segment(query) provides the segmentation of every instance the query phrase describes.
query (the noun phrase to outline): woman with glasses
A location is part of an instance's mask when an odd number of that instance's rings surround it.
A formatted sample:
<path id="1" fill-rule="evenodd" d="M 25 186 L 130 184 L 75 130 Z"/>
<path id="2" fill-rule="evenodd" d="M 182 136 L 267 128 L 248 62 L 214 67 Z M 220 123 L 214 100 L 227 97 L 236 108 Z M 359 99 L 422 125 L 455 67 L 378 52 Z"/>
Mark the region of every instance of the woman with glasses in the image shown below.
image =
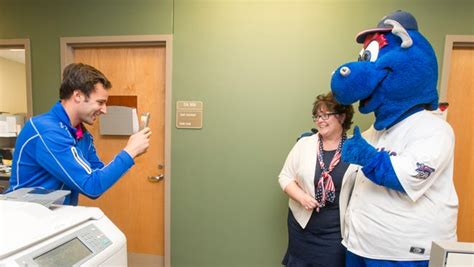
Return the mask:
<path id="1" fill-rule="evenodd" d="M 341 242 L 339 203 L 339 196 L 344 175 L 350 164 L 341 161 L 341 149 L 346 137 L 346 131 L 350 129 L 354 112 L 353 107 L 339 104 L 334 98 L 332 94 L 318 95 L 313 105 L 312 118 L 319 133 L 308 137 L 304 137 L 299 140 L 290 152 L 279 176 L 279 183 L 283 190 L 289 197 L 289 205 L 288 224 L 289 242 L 287 252 L 283 260 L 282 264 L 289 267 L 312 266 L 331 267 L 343 267 L 345 263 L 345 249 Z"/>

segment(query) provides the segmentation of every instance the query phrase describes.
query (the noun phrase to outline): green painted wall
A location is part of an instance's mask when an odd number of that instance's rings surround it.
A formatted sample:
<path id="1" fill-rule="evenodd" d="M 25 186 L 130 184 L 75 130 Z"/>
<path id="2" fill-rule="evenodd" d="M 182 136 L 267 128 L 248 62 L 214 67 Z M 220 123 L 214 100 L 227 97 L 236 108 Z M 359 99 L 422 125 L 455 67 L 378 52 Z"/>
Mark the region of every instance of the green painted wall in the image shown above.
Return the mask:
<path id="1" fill-rule="evenodd" d="M 431 41 L 441 61 L 445 34 L 474 34 L 474 2 L 469 0 L 375 1 L 285 0 L 281 1 L 261 0 L 194 0 L 156 1 L 136 0 L 108 1 L 104 0 L 68 1 L 0 0 L 0 38 L 30 38 L 32 42 L 34 106 L 36 113 L 46 111 L 56 98 L 60 78 L 59 37 L 68 36 L 156 34 L 173 33 L 173 100 L 199 100 L 204 102 L 204 127 L 200 130 L 172 129 L 172 266 L 278 266 L 286 247 L 286 227 L 287 199 L 278 186 L 277 177 L 286 156 L 298 134 L 312 127 L 311 105 L 316 95 L 328 91 L 331 72 L 342 63 L 356 59 L 361 46 L 354 42 L 354 35 L 361 30 L 374 26 L 383 15 L 397 9 L 409 10 L 416 15 L 421 30 Z M 356 123 L 367 129 L 373 117 L 357 115 Z"/>
<path id="2" fill-rule="evenodd" d="M 68 0 L 0 0 L 0 38 L 30 38 L 32 61 L 33 108 L 35 114 L 46 112 L 54 102 L 58 100 L 61 68 L 60 67 L 59 37 L 118 35 L 161 34 L 170 34 L 172 30 L 173 1 L 169 0 L 84 0 L 77 1 Z"/>

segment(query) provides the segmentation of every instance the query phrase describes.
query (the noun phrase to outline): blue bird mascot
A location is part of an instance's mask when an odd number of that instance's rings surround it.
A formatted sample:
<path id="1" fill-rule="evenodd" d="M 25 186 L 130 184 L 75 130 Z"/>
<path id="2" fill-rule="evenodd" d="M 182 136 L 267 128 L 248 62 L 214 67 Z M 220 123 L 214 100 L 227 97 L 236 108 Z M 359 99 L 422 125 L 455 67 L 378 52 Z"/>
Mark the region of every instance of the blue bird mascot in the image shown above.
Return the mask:
<path id="1" fill-rule="evenodd" d="M 352 188 L 351 193 L 341 197 L 341 225 L 343 244 L 348 248 L 346 266 L 428 266 L 431 244 L 435 240 L 455 241 L 458 204 L 458 200 L 453 181 L 454 141 L 453 131 L 447 122 L 431 113 L 438 107 L 437 78 L 438 68 L 435 54 L 430 44 L 419 31 L 416 19 L 409 12 L 397 11 L 384 17 L 375 28 L 363 31 L 357 35 L 356 42 L 363 44 L 358 61 L 344 64 L 334 72 L 331 82 L 331 89 L 336 99 L 341 103 L 347 105 L 359 102 L 359 111 L 364 114 L 373 112 L 375 116 L 374 125 L 361 135 L 358 127 L 354 127 L 354 135 L 343 144 L 342 159 L 356 167 L 343 186 Z"/>

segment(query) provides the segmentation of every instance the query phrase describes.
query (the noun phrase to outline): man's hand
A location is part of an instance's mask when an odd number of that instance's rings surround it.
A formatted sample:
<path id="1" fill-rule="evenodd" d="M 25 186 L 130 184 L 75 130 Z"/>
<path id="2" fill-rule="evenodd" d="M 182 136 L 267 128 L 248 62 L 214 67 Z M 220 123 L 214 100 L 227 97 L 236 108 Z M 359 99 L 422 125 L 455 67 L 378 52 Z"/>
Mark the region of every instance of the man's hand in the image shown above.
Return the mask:
<path id="1" fill-rule="evenodd" d="M 132 135 L 131 135 L 125 148 L 123 149 L 133 158 L 137 157 L 139 156 L 146 152 L 149 146 L 149 139 L 151 135 L 151 130 L 147 127 L 136 133 Z"/>
<path id="2" fill-rule="evenodd" d="M 371 159 L 375 157 L 377 150 L 371 145 L 361 136 L 360 131 L 358 125 L 354 129 L 353 137 L 346 140 L 343 145 L 342 152 L 342 159 L 344 162 L 356 164 L 363 166 L 366 166 L 371 160 Z"/>

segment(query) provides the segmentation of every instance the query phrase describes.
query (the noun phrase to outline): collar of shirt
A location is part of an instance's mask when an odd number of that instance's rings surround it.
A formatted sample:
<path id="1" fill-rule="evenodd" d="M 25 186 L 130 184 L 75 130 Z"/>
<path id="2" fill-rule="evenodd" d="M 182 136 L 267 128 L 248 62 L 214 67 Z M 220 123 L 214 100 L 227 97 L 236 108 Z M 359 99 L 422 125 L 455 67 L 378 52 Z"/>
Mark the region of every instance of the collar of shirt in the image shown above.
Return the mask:
<path id="1" fill-rule="evenodd" d="M 79 124 L 77 128 L 72 127 L 69 117 L 66 112 L 60 101 L 59 101 L 51 108 L 51 112 L 56 115 L 59 119 L 67 128 L 71 135 L 75 137 L 76 141 L 82 138 L 84 134 L 82 124 Z"/>

